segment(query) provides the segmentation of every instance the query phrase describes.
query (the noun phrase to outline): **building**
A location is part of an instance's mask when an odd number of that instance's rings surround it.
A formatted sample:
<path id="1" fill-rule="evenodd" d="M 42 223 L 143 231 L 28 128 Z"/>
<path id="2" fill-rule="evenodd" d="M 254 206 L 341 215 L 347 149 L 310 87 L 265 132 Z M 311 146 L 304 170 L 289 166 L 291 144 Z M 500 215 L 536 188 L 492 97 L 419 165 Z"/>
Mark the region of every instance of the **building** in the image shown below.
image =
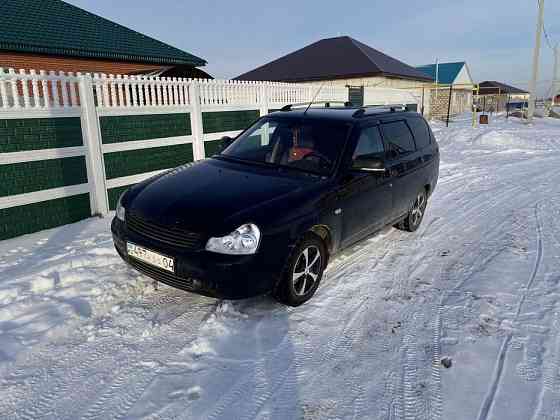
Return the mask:
<path id="1" fill-rule="evenodd" d="M 436 85 L 431 92 L 431 104 L 432 116 L 437 117 L 446 117 L 449 109 L 450 115 L 456 115 L 465 112 L 471 111 L 473 100 L 472 94 L 474 83 L 467 62 L 458 62 L 438 63 L 420 66 L 415 68 L 433 79 Z M 451 103 L 449 102 L 450 97 L 451 92 Z"/>
<path id="2" fill-rule="evenodd" d="M 314 83 L 320 85 L 324 83 L 349 87 L 349 99 L 356 105 L 383 103 L 389 101 L 389 97 L 379 97 L 384 95 L 382 88 L 388 88 L 387 93 L 394 93 L 397 88 L 409 100 L 421 105 L 423 94 L 423 88 L 432 84 L 433 80 L 425 74 L 406 64 L 348 36 L 323 39 L 238 76 L 236 80 L 259 81 L 257 80 L 299 83 Z"/>
<path id="3" fill-rule="evenodd" d="M 29 69 L 52 71 L 99 73 L 116 74 L 132 74 L 168 71 L 173 68 L 182 69 L 181 75 L 188 77 L 199 77 L 205 73 L 196 68 L 206 64 L 205 60 L 193 55 L 60 0 L 0 0 L 0 68 Z"/>
<path id="4" fill-rule="evenodd" d="M 511 107 L 522 107 L 529 99 L 529 92 L 507 84 L 496 81 L 484 81 L 478 84 L 478 96 L 477 103 L 478 107 L 484 111 L 493 112 L 497 112 L 504 111 L 508 103 Z"/>

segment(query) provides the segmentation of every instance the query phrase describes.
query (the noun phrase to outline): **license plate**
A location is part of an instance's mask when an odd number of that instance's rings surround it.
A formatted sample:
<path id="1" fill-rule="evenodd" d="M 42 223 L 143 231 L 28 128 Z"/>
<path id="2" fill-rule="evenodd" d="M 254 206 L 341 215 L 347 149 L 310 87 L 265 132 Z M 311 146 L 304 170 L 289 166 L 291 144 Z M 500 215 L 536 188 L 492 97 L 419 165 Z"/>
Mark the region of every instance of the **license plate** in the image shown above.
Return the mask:
<path id="1" fill-rule="evenodd" d="M 174 273 L 175 269 L 174 263 L 174 259 L 163 255 L 151 250 L 142 247 L 132 243 L 127 242 L 127 251 L 128 255 L 132 257 L 156 267 L 160 268 L 167 271 Z"/>

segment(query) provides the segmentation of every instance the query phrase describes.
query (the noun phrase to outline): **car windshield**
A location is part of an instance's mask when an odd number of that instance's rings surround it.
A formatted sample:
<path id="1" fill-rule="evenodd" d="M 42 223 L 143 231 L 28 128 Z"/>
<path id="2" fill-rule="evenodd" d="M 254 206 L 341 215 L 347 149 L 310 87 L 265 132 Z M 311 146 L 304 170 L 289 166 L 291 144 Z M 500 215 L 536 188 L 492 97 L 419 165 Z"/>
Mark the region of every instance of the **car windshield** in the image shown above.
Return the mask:
<path id="1" fill-rule="evenodd" d="M 327 175 L 331 173 L 343 149 L 349 128 L 347 124 L 327 122 L 318 120 L 298 120 L 265 118 L 258 121 L 222 152 L 221 156 L 252 162 L 292 168 L 321 175 Z"/>

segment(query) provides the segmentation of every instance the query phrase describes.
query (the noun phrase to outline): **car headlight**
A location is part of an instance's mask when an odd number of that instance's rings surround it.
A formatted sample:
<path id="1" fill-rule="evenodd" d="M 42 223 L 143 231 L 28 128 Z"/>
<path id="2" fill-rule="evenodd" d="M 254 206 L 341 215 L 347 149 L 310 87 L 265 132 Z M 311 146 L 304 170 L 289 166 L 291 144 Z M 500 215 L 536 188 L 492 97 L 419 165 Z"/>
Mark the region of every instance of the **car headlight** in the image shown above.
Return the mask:
<path id="1" fill-rule="evenodd" d="M 122 198 L 124 194 L 123 192 L 119 198 L 116 207 L 116 217 L 123 222 L 125 222 L 125 209 L 122 205 Z"/>
<path id="2" fill-rule="evenodd" d="M 209 239 L 206 245 L 206 250 L 217 253 L 236 255 L 248 255 L 256 253 L 259 246 L 261 235 L 259 228 L 253 224 L 244 224 L 228 235 L 221 237 L 213 237 Z"/>

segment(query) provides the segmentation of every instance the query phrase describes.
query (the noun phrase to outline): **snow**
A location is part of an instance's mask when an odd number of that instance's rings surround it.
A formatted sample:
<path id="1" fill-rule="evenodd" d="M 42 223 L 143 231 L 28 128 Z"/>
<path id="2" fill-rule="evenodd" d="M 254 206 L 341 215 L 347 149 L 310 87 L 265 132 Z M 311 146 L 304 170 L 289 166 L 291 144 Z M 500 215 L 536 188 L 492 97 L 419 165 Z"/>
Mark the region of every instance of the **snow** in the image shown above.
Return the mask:
<path id="1" fill-rule="evenodd" d="M 422 227 L 413 235 L 390 228 L 360 243 L 333 260 L 315 298 L 300 308 L 286 308 L 265 297 L 233 302 L 213 300 L 162 286 L 155 291 L 150 280 L 126 266 L 114 252 L 109 229 L 110 218 L 89 220 L 0 243 L 0 418 L 81 418 L 286 419 L 544 419 L 560 419 L 560 120 L 538 118 L 531 126 L 497 116 L 488 125 L 472 129 L 467 118 L 446 128 L 441 122 L 432 124 L 441 146 L 440 182 L 430 202 Z M 440 363 L 445 357 L 452 362 L 448 369 Z"/>

